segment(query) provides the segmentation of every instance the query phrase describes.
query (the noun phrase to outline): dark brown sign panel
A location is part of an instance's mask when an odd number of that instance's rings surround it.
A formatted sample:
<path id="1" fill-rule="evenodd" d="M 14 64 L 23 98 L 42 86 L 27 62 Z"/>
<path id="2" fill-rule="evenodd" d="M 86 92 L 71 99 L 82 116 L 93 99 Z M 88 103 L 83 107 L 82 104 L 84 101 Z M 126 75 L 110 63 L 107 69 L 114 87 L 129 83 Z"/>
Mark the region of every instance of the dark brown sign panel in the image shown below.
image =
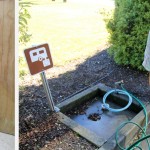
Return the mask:
<path id="1" fill-rule="evenodd" d="M 51 56 L 50 51 L 48 44 L 44 44 L 36 46 L 35 46 L 24 50 L 24 52 L 28 65 L 31 75 L 33 75 L 41 72 L 48 69 L 53 67 L 53 64 Z"/>

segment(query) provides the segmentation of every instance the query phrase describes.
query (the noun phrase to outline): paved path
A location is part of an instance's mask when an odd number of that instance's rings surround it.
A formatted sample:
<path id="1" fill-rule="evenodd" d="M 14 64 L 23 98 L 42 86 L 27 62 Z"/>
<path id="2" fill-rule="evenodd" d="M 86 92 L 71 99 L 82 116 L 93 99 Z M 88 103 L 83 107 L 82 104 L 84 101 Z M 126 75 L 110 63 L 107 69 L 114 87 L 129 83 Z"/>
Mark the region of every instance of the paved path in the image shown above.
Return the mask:
<path id="1" fill-rule="evenodd" d="M 14 136 L 2 133 L 0 133 L 0 149 L 3 150 L 14 150 L 15 148 L 15 137 Z"/>

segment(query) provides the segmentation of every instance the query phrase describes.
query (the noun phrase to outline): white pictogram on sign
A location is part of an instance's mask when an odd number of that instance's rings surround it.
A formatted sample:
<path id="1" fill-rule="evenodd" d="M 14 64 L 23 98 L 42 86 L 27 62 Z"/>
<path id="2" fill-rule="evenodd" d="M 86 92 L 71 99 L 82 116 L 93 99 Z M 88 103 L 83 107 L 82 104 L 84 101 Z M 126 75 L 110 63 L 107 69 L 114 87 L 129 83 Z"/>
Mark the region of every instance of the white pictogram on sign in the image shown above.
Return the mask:
<path id="1" fill-rule="evenodd" d="M 50 65 L 50 60 L 46 57 L 48 57 L 47 54 L 46 50 L 43 46 L 42 48 L 39 48 L 35 50 L 30 51 L 29 53 L 31 60 L 31 62 L 42 61 L 44 67 L 46 67 Z"/>

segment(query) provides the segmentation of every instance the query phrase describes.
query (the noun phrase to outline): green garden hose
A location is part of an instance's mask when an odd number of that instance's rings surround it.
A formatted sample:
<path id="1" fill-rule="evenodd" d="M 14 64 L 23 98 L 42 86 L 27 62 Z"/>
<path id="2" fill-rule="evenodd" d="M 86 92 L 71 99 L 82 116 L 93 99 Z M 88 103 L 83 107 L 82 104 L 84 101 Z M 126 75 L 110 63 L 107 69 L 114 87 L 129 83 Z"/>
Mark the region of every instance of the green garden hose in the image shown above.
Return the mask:
<path id="1" fill-rule="evenodd" d="M 123 90 L 129 93 L 132 98 L 142 106 L 144 112 L 145 118 L 145 125 L 146 126 L 142 127 L 136 123 L 132 122 L 133 124 L 134 124 L 140 128 L 140 129 L 144 129 L 142 131 L 142 133 L 143 131 L 142 138 L 146 136 L 146 132 L 148 124 L 148 117 L 145 105 L 141 102 L 142 101 L 130 93 L 124 88 L 122 84 L 121 85 L 122 90 Z M 138 144 L 133 143 L 129 148 L 125 149 L 120 149 L 123 150 L 131 150 L 135 148 L 136 147 L 138 147 L 138 149 L 141 142 L 138 140 L 136 143 Z M 146 138 L 149 150 L 150 150 L 150 144 L 147 138 Z M 131 123 L 130 121 L 128 121 L 123 124 L 125 125 L 129 123 Z M 116 144 L 117 142 L 119 147 L 120 147 L 119 143 L 116 141 Z M 116 131 L 116 135 L 117 137 L 117 132 L 119 131 Z M 134 146 L 131 148 L 130 148 L 133 144 Z"/>
<path id="2" fill-rule="evenodd" d="M 136 148 L 136 144 L 137 145 L 141 142 L 149 138 L 150 138 L 150 135 L 146 135 L 148 136 L 145 136 L 142 138 L 138 140 L 133 144 L 126 149 L 126 150 L 130 150 L 134 148 L 135 146 Z"/>
<path id="3" fill-rule="evenodd" d="M 123 95 L 128 95 L 129 99 L 129 103 L 131 100 L 131 98 L 130 97 L 140 104 L 143 109 L 145 117 L 145 124 L 143 128 L 141 125 L 140 125 L 136 123 L 131 121 L 127 121 L 123 123 L 118 127 L 117 126 L 115 137 L 116 143 L 120 149 L 121 150 L 132 150 L 136 148 L 139 148 L 137 149 L 142 150 L 142 147 L 141 149 L 140 145 L 143 140 L 147 140 L 146 141 L 148 145 L 149 150 L 150 150 L 150 144 L 148 139 L 150 136 L 150 135 L 146 135 L 146 131 L 148 126 L 148 117 L 145 105 L 136 97 L 130 93 L 124 88 L 122 84 L 121 85 L 122 90 L 123 91 L 119 90 L 120 91 L 119 95 L 120 94 L 126 93 Z M 126 148 L 123 147 L 119 144 L 118 139 L 118 135 L 120 130 L 126 125 L 128 124 L 133 124 L 137 126 L 142 132 L 142 138 L 138 140 L 134 143 Z M 118 90 L 113 90 L 111 91 L 106 93 L 103 98 L 104 106 L 108 103 L 105 103 L 106 101 L 107 96 L 111 93 L 116 91 Z M 109 111 L 118 112 L 120 111 L 117 110 L 115 111 L 114 109 L 108 108 Z M 119 110 L 121 110 L 120 108 Z"/>

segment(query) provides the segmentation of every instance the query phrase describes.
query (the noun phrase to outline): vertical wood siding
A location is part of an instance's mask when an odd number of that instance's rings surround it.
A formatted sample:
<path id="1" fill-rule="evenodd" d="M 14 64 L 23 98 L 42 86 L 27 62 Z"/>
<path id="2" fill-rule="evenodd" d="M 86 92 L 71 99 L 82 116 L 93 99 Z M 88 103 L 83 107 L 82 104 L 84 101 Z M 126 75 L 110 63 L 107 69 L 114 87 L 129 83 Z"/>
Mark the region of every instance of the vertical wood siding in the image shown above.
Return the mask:
<path id="1" fill-rule="evenodd" d="M 14 97 L 15 91 L 15 81 L 14 83 L 15 75 L 15 1 L 13 0 L 0 0 L 0 132 L 8 133 L 10 134 L 14 134 L 14 129 L 15 123 L 14 125 L 15 117 L 15 111 L 14 113 L 15 107 L 14 103 L 15 101 L 15 95 Z"/>

